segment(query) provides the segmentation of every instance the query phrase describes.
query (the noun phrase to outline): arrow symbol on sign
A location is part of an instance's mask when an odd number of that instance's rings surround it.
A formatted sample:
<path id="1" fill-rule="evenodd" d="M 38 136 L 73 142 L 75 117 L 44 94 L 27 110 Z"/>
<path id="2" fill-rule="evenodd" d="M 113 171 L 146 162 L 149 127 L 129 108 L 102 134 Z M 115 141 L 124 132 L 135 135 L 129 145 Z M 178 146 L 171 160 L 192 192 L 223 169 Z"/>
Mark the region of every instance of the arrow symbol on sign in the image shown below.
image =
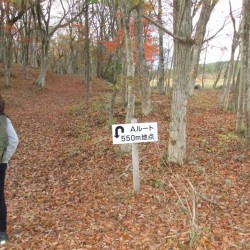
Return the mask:
<path id="1" fill-rule="evenodd" d="M 118 138 L 119 137 L 119 133 L 118 133 L 120 129 L 123 134 L 124 132 L 124 127 L 120 126 L 117 126 L 115 129 L 115 137 Z"/>

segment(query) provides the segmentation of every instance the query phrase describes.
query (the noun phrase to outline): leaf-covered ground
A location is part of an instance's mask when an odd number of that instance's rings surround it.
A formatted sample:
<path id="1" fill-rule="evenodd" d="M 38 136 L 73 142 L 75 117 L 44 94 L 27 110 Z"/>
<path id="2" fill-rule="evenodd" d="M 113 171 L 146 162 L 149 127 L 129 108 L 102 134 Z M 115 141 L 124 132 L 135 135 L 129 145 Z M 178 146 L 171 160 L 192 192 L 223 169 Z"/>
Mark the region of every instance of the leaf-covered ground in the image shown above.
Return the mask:
<path id="1" fill-rule="evenodd" d="M 8 205 L 8 230 L 10 237 L 9 243 L 0 249 L 38 249 L 63 249 L 67 250 L 96 249 L 250 249 L 250 153 L 246 151 L 243 138 L 234 132 L 235 114 L 231 112 L 222 112 L 217 102 L 219 92 L 211 90 L 197 91 L 191 99 L 188 115 L 188 159 L 183 167 L 170 165 L 162 158 L 167 147 L 170 100 L 169 96 L 161 97 L 154 94 L 153 99 L 154 113 L 149 117 L 140 116 L 140 106 L 136 110 L 136 117 L 139 122 L 158 122 L 159 142 L 140 144 L 140 163 L 141 191 L 137 194 L 133 193 L 131 162 L 131 155 L 122 153 L 119 145 L 113 145 L 111 131 L 107 121 L 111 90 L 108 84 L 99 80 L 93 81 L 91 105 L 84 105 L 84 87 L 79 76 L 63 76 L 48 74 L 46 89 L 38 92 L 34 84 L 39 70 L 29 69 L 29 79 L 25 80 L 24 73 L 21 67 L 14 67 L 10 89 L 0 89 L 7 102 L 6 111 L 11 118 L 20 138 L 20 144 L 9 169 L 6 180 L 6 197 Z M 114 120 L 118 123 L 124 123 L 125 113 L 118 99 Z"/>

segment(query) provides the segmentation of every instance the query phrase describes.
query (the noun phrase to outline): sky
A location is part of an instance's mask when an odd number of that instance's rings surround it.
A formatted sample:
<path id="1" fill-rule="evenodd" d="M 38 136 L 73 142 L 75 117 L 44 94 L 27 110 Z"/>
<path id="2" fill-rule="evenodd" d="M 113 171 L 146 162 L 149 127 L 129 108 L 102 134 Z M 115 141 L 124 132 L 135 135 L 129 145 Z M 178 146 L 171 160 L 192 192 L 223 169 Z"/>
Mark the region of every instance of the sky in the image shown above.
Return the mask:
<path id="1" fill-rule="evenodd" d="M 229 22 L 224 29 L 220 32 L 216 38 L 209 42 L 209 46 L 207 50 L 206 59 L 206 63 L 210 63 L 212 62 L 229 60 L 231 47 L 233 30 L 233 26 L 231 22 Z M 223 24 L 226 17 L 229 16 L 230 11 L 229 4 L 229 0 L 220 0 L 216 6 L 212 14 L 207 28 L 207 32 L 212 35 L 216 33 L 220 28 Z M 235 14 L 240 13 L 242 6 L 242 0 L 231 0 L 232 8 Z M 205 56 L 205 54 L 203 50 L 200 63 L 203 63 Z M 239 25 L 239 17 L 236 20 Z M 238 52 L 235 56 L 237 57 Z"/>

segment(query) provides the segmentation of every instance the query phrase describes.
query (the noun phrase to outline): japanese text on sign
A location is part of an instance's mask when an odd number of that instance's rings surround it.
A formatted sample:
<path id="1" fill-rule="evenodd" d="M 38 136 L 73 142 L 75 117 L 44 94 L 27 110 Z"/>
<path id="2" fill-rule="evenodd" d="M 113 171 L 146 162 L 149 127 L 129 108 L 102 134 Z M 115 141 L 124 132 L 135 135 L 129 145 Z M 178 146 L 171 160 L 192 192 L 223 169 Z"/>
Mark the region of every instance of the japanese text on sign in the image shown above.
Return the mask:
<path id="1" fill-rule="evenodd" d="M 136 143 L 147 142 L 153 142 L 158 141 L 158 129 L 157 124 L 158 123 L 154 122 L 152 123 L 144 123 L 124 124 L 112 125 L 113 144 Z"/>

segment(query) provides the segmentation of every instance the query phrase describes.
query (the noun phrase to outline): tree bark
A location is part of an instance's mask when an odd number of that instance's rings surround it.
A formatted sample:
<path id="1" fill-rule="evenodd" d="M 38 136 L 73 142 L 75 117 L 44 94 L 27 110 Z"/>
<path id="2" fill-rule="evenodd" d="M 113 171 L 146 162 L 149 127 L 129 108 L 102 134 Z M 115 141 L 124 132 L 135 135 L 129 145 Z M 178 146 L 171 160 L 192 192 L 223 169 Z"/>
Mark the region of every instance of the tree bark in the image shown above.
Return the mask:
<path id="1" fill-rule="evenodd" d="M 220 79 L 222 71 L 224 67 L 224 64 L 222 62 L 218 62 L 220 63 L 217 63 L 216 67 L 218 68 L 218 72 L 216 73 L 215 80 L 213 84 L 213 85 L 214 90 L 217 86 L 218 82 Z"/>
<path id="2" fill-rule="evenodd" d="M 236 130 L 241 132 L 244 128 L 244 107 L 246 110 L 246 139 L 248 147 L 249 149 L 250 147 L 250 139 L 249 135 L 250 131 L 250 111 L 249 104 L 250 100 L 249 89 L 249 84 L 247 80 L 250 76 L 249 74 L 250 70 L 249 57 L 250 56 L 249 51 L 249 45 L 250 17 L 250 1 L 248 0 L 243 0 L 243 14 L 242 21 L 241 44 L 241 80 L 239 86 L 239 91 L 238 102 L 237 113 Z"/>
<path id="3" fill-rule="evenodd" d="M 237 110 L 238 101 L 239 93 L 240 76 L 240 69 L 237 74 L 236 81 L 234 87 L 233 98 L 232 96 L 231 104 L 230 104 L 232 108 L 232 110 L 236 112 Z"/>
<path id="4" fill-rule="evenodd" d="M 218 1 L 219 0 L 210 0 L 208 1 L 201 1 L 202 6 L 200 15 L 198 20 L 195 34 L 194 39 L 194 44 L 192 50 L 191 62 L 190 73 L 190 80 L 188 88 L 189 93 L 190 97 L 193 93 L 195 84 L 195 81 L 197 77 L 199 65 L 199 61 L 202 48 L 204 41 L 204 36 L 205 38 L 207 24 L 210 18 L 212 12 L 214 8 Z"/>
<path id="5" fill-rule="evenodd" d="M 40 30 L 41 34 L 42 42 L 41 54 L 41 58 L 40 71 L 39 76 L 37 80 L 36 85 L 37 85 L 39 89 L 44 89 L 46 80 L 47 64 L 48 58 L 49 42 L 47 32 L 42 29 Z"/>
<path id="6" fill-rule="evenodd" d="M 241 24 L 239 27 L 239 29 L 240 30 L 236 31 L 235 19 L 233 16 L 231 8 L 231 2 L 230 5 L 230 14 L 233 25 L 234 30 L 233 39 L 231 47 L 231 52 L 229 64 L 225 80 L 219 102 L 223 105 L 225 111 L 226 110 L 227 110 L 229 106 L 229 102 L 232 84 L 234 79 L 233 80 L 235 69 L 236 71 L 235 54 L 236 48 L 238 47 L 239 43 L 239 36 L 241 28 Z"/>
<path id="7" fill-rule="evenodd" d="M 136 48 L 137 58 L 136 71 L 135 69 L 136 75 L 136 79 L 139 84 L 140 88 L 141 95 L 142 113 L 144 115 L 148 115 L 150 114 L 152 110 L 151 99 L 151 93 L 149 79 L 148 74 L 148 70 L 145 57 L 144 46 L 143 24 L 142 18 L 142 12 L 143 2 L 145 1 L 140 0 L 136 10 L 135 25 L 135 30 Z"/>
<path id="8" fill-rule="evenodd" d="M 85 5 L 84 15 L 85 19 L 84 37 L 84 51 L 83 56 L 84 60 L 83 77 L 83 81 L 86 87 L 85 101 L 88 102 L 90 95 L 90 54 L 89 35 L 89 5 L 87 2 Z"/>
<path id="9" fill-rule="evenodd" d="M 244 68 L 242 68 L 244 72 L 244 76 L 243 76 L 245 88 L 245 102 L 246 122 L 246 142 L 248 150 L 250 150 L 250 81 L 249 83 L 250 75 L 250 1 L 248 0 L 244 0 L 243 3 L 243 11 L 244 29 L 242 38 L 242 45 L 246 50 L 246 58 L 243 57 L 242 63 L 244 66 Z"/>
<path id="10" fill-rule="evenodd" d="M 131 39 L 130 30 L 130 15 L 128 11 L 129 9 L 128 2 L 125 0 L 121 0 L 120 5 L 121 3 L 121 9 L 123 16 L 123 21 L 125 37 L 126 51 L 126 63 L 127 61 L 126 70 L 126 83 L 128 87 L 127 92 L 127 108 L 126 119 L 125 123 L 130 123 L 132 118 L 134 118 L 135 102 L 135 83 L 134 81 L 135 69 L 133 57 L 132 43 Z M 123 152 L 127 152 L 131 151 L 131 145 L 129 144 L 122 144 L 121 148 Z"/>
<path id="11" fill-rule="evenodd" d="M 3 63 L 3 67 L 4 73 L 3 71 L 4 79 L 3 86 L 5 87 L 9 87 L 9 83 L 10 71 L 10 66 L 8 62 L 9 59 L 7 58 L 11 55 L 7 53 L 8 50 L 6 48 L 6 44 L 4 44 L 2 48 L 2 55 Z"/>
<path id="12" fill-rule="evenodd" d="M 159 66 L 158 70 L 159 74 L 158 87 L 158 91 L 160 95 L 165 95 L 166 91 L 165 81 L 164 68 L 164 57 L 163 40 L 163 30 L 158 28 L 159 38 Z M 163 25 L 162 18 L 162 0 L 158 0 L 158 16 L 157 16 L 159 24 L 162 25 Z"/>
<path id="13" fill-rule="evenodd" d="M 205 76 L 206 62 L 207 52 L 208 44 L 205 50 L 205 53 L 204 60 L 202 68 L 202 89 L 206 88 L 205 87 Z"/>
<path id="14" fill-rule="evenodd" d="M 190 76 L 190 71 L 191 49 L 192 44 L 189 42 L 180 42 L 175 39 L 174 44 L 174 67 L 173 90 L 171 109 L 171 114 L 169 132 L 168 157 L 168 161 L 179 164 L 183 165 L 186 155 L 186 129 L 187 111 L 188 91 L 188 87 Z M 174 35 L 179 36 L 185 37 L 188 41 L 191 37 L 192 28 L 191 19 L 191 6 L 192 2 L 189 0 L 174 0 L 173 4 L 174 10 Z"/>

